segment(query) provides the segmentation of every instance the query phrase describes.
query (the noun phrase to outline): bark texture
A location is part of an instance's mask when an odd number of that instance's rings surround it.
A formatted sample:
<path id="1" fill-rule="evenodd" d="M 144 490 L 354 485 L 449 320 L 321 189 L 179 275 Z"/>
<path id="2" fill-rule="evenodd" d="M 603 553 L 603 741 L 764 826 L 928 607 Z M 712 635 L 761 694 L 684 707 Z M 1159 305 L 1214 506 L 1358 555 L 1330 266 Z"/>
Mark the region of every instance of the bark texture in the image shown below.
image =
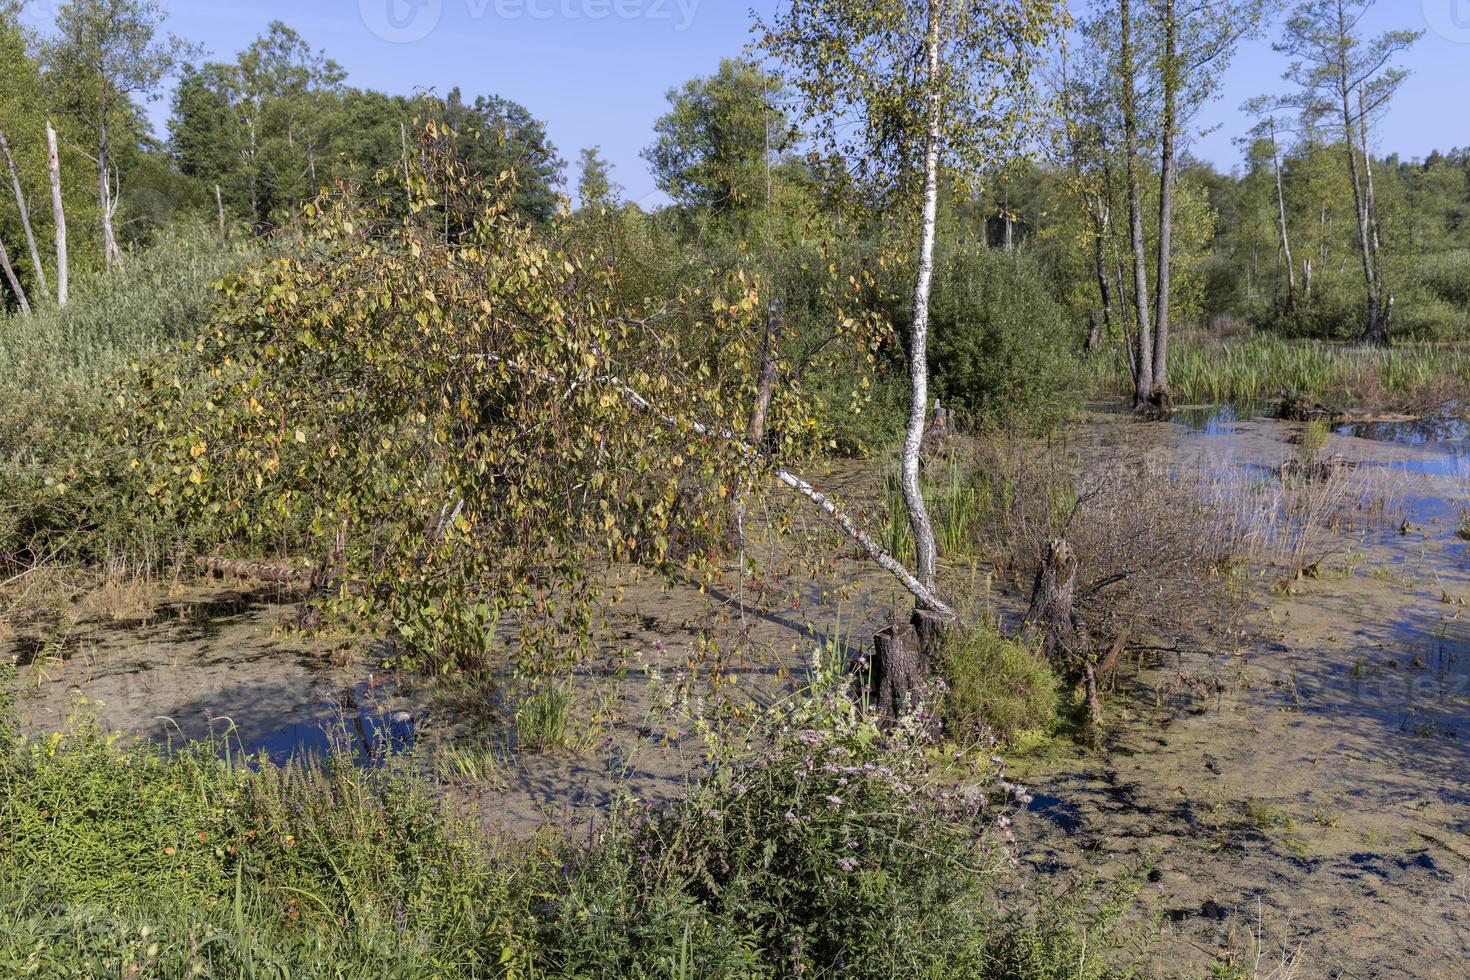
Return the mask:
<path id="1" fill-rule="evenodd" d="M 947 616 L 929 610 L 917 609 L 910 622 L 891 625 L 874 636 L 874 654 L 871 664 L 870 698 L 874 707 L 883 717 L 894 719 L 905 716 L 923 705 L 932 671 L 951 621 Z"/>
<path id="2" fill-rule="evenodd" d="M 926 32 L 927 116 L 922 225 L 909 354 L 911 391 L 910 410 L 901 463 L 901 483 L 916 545 L 916 574 L 920 583 L 930 592 L 934 590 L 937 561 L 937 545 L 920 483 L 920 460 L 928 414 L 928 378 L 927 349 L 930 297 L 932 288 L 938 207 L 938 175 L 942 123 L 938 79 L 940 71 L 940 0 L 929 0 Z"/>
<path id="3" fill-rule="evenodd" d="M 56 131 L 48 120 L 47 127 L 48 151 L 48 168 L 51 186 L 55 239 L 57 278 L 57 307 L 65 307 L 69 298 L 69 273 L 67 233 L 62 191 L 60 166 Z"/>

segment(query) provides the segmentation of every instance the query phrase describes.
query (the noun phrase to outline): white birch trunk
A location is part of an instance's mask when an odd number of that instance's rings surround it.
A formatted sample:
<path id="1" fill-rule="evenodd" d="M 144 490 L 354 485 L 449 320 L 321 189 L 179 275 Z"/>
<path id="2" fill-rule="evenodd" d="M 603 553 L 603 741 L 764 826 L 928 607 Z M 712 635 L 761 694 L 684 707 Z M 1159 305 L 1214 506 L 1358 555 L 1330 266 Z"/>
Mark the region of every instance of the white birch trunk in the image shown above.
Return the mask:
<path id="1" fill-rule="evenodd" d="M 928 380 L 927 349 L 930 297 L 932 288 L 938 204 L 938 172 L 942 128 L 940 94 L 938 89 L 940 68 L 940 2 L 929 0 L 926 40 L 928 92 L 922 223 L 910 345 L 910 370 L 911 392 L 910 411 L 901 462 L 901 482 L 915 541 L 917 579 L 927 592 L 934 593 L 937 564 L 937 547 L 920 480 L 920 456 L 928 413 Z"/>
<path id="2" fill-rule="evenodd" d="M 36 282 L 41 296 L 49 296 L 49 287 L 32 226 L 28 207 L 18 170 L 14 160 L 5 134 L 0 130 L 0 150 L 3 154 L 12 182 L 13 190 L 21 218 L 23 229 L 36 277 Z"/>
<path id="3" fill-rule="evenodd" d="M 54 219 L 57 274 L 57 307 L 65 307 L 69 299 L 69 272 L 67 234 L 63 200 L 59 157 L 56 132 L 48 120 L 47 127 L 48 149 L 48 167 L 50 178 Z"/>

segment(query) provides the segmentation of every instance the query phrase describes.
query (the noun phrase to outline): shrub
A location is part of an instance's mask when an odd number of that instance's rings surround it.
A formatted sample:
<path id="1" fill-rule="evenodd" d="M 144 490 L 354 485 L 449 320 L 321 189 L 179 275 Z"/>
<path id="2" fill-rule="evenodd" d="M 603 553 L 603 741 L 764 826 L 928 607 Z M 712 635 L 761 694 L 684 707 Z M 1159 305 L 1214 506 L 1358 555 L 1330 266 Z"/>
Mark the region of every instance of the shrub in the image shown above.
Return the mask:
<path id="1" fill-rule="evenodd" d="M 669 812 L 636 813 L 619 821 L 595 850 L 573 865 L 542 942 L 560 975 L 609 977 L 704 976 L 972 977 L 989 973 L 987 952 L 1000 930 L 990 882 L 1011 865 L 1009 814 L 1020 789 L 1004 783 L 990 761 L 959 772 L 935 767 L 922 722 L 911 721 L 884 735 L 841 694 L 826 694 L 768 718 L 734 756 L 721 757 L 710 778 L 687 800 Z"/>
<path id="2" fill-rule="evenodd" d="M 989 733 L 1006 742 L 1025 732 L 1048 729 L 1056 719 L 1058 699 L 1057 680 L 1048 664 L 1033 650 L 1023 644 L 1004 637 L 995 623 L 987 619 L 972 629 L 956 629 L 947 637 L 939 669 L 948 689 L 943 699 L 942 712 L 951 736 L 969 740 Z"/>
<path id="3" fill-rule="evenodd" d="M 1445 303 L 1458 308 L 1463 316 L 1470 312 L 1470 249 L 1457 249 L 1425 258 L 1420 261 L 1418 273 L 1423 283 L 1434 296 Z"/>
<path id="4" fill-rule="evenodd" d="M 993 250 L 961 252 L 938 271 L 931 308 L 931 357 L 936 393 L 947 405 L 964 409 L 981 428 L 1044 432 L 1052 430 L 1080 404 L 1080 363 L 1074 352 L 1080 347 L 1039 269 L 1025 256 Z"/>

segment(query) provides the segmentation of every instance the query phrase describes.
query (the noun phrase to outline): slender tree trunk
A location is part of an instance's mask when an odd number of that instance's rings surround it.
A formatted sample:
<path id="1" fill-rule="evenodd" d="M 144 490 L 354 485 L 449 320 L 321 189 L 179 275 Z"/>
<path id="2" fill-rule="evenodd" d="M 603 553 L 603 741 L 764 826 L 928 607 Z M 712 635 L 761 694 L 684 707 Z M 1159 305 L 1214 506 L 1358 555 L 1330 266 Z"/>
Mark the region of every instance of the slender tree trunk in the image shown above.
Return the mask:
<path id="1" fill-rule="evenodd" d="M 220 236 L 222 242 L 227 240 L 227 229 L 225 211 L 223 207 L 221 185 L 217 183 L 214 186 L 217 208 L 218 221 Z"/>
<path id="2" fill-rule="evenodd" d="M 1119 311 L 1127 363 L 1136 388 L 1138 376 L 1138 348 L 1135 340 L 1129 302 L 1122 300 L 1119 304 Z M 1121 262 L 1115 264 L 1114 273 L 1117 284 L 1117 294 L 1121 297 L 1126 297 L 1126 276 L 1123 266 Z"/>
<path id="3" fill-rule="evenodd" d="M 1290 244 L 1287 214 L 1284 199 L 1283 175 L 1273 118 L 1270 123 L 1270 133 L 1278 208 L 1278 223 L 1287 275 L 1288 292 L 1287 297 L 1287 313 L 1293 315 L 1297 312 L 1297 293 L 1295 267 Z"/>
<path id="4" fill-rule="evenodd" d="M 12 266 L 9 255 L 4 243 L 0 240 L 0 269 L 3 273 L 13 293 L 16 297 L 23 315 L 31 316 L 31 308 L 25 291 Z"/>
<path id="5" fill-rule="evenodd" d="M 1178 86 L 1177 21 L 1175 11 L 1175 0 L 1165 0 L 1163 29 L 1165 48 L 1161 69 L 1163 84 L 1163 113 L 1161 139 L 1161 162 L 1157 256 L 1157 276 L 1153 371 L 1154 399 L 1162 404 L 1167 399 L 1168 385 L 1167 360 L 1171 309 L 1173 200 L 1177 173 Z"/>
<path id="6" fill-rule="evenodd" d="M 1101 192 L 1097 196 L 1092 216 L 1093 230 L 1093 255 L 1096 278 L 1101 306 L 1102 328 L 1104 336 L 1110 335 L 1112 331 L 1112 293 L 1108 278 L 1106 251 L 1106 242 L 1108 223 L 1106 207 Z"/>
<path id="7" fill-rule="evenodd" d="M 778 360 L 783 328 L 783 304 L 778 300 L 771 303 L 765 323 L 755 401 L 747 429 L 746 440 L 749 444 L 759 447 L 764 439 L 769 409 L 778 379 Z"/>
<path id="8" fill-rule="evenodd" d="M 942 130 L 941 107 L 938 89 L 940 68 L 940 0 L 929 0 L 926 35 L 927 91 L 927 115 L 922 224 L 910 343 L 911 404 L 901 463 L 902 488 L 912 527 L 917 557 L 916 576 L 927 590 L 934 592 L 937 562 L 937 547 L 920 480 L 920 455 L 928 412 L 928 379 L 927 348 L 930 298 L 934 273 L 938 202 L 938 176 Z"/>
<path id="9" fill-rule="evenodd" d="M 1004 226 L 1004 237 L 1003 242 L 1004 250 L 1009 253 L 1013 250 L 1013 220 L 1009 202 L 1009 190 L 1007 189 L 1006 193 L 1003 214 Z"/>
<path id="10" fill-rule="evenodd" d="M 52 199 L 55 239 L 57 282 L 57 307 L 65 307 L 69 299 L 69 269 L 67 235 L 62 189 L 59 155 L 55 130 L 48 120 L 47 124 L 48 162 Z"/>
<path id="11" fill-rule="evenodd" d="M 36 277 L 36 284 L 42 297 L 49 296 L 49 288 L 30 218 L 29 210 L 17 168 L 4 132 L 0 130 L 0 151 L 3 155 L 12 180 L 13 190 L 21 218 L 24 234 Z"/>
<path id="12" fill-rule="evenodd" d="M 1345 49 L 1340 53 L 1337 67 L 1345 152 L 1352 184 L 1361 258 L 1367 296 L 1367 324 L 1361 339 L 1362 343 L 1375 346 L 1388 346 L 1389 338 L 1379 307 L 1379 292 L 1370 236 L 1370 222 L 1367 202 L 1355 147 L 1357 139 L 1351 104 L 1350 78 Z M 1344 35 L 1348 32 L 1343 13 L 1339 10 L 1339 30 Z"/>
<path id="13" fill-rule="evenodd" d="M 110 135 L 108 123 L 104 114 L 99 127 L 98 164 L 98 186 L 105 265 L 109 271 L 115 267 L 120 270 L 122 266 L 122 258 L 115 235 L 113 224 L 114 208 L 110 172 Z"/>
<path id="14" fill-rule="evenodd" d="M 1369 221 L 1378 310 L 1385 344 L 1389 338 L 1388 330 L 1392 309 L 1392 299 L 1387 295 L 1378 211 L 1376 197 L 1364 94 L 1360 87 L 1359 96 L 1359 124 L 1365 177 L 1366 199 L 1366 209 Z"/>
<path id="15" fill-rule="evenodd" d="M 1135 405 L 1140 408 L 1148 404 L 1154 392 L 1153 363 L 1153 338 L 1150 316 L 1148 275 L 1138 155 L 1138 130 L 1135 70 L 1130 0 L 1120 0 L 1121 24 L 1121 44 L 1122 108 L 1124 125 L 1126 174 L 1129 206 L 1130 238 L 1134 261 L 1133 271 L 1137 325 L 1137 359 Z"/>

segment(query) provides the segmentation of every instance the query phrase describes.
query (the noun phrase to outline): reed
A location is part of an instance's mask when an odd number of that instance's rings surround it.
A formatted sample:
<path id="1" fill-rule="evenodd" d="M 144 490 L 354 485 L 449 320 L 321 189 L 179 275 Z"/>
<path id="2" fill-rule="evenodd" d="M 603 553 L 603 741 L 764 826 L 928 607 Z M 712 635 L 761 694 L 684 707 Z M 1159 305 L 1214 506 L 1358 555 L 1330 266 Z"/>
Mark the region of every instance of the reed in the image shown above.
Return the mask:
<path id="1" fill-rule="evenodd" d="M 1220 339 L 1183 334 L 1172 347 L 1169 380 L 1176 403 L 1249 403 L 1293 393 L 1347 407 L 1414 410 L 1441 408 L 1470 382 L 1470 347 L 1436 344 L 1400 344 L 1385 350 L 1316 342 L 1290 341 L 1266 333 Z M 1096 375 L 1100 392 L 1117 397 L 1132 391 L 1132 383 L 1122 358 L 1098 359 Z"/>

